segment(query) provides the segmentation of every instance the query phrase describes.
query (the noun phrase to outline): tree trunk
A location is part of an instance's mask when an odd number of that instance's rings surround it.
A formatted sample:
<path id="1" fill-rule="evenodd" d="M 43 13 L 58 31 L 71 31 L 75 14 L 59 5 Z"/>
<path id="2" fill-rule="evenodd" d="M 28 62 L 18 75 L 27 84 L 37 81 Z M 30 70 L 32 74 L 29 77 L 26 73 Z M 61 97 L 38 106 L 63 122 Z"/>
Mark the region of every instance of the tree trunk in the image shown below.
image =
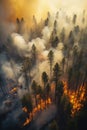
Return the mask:
<path id="1" fill-rule="evenodd" d="M 37 108 L 37 95 L 35 93 L 35 104 Z"/>
<path id="2" fill-rule="evenodd" d="M 44 91 L 45 95 L 44 93 L 45 99 L 45 109 L 46 107 L 46 90 L 45 89 L 46 83 L 44 83 Z"/>
<path id="3" fill-rule="evenodd" d="M 56 104 L 56 100 L 57 92 L 57 85 L 58 83 L 56 79 L 55 86 L 55 102 Z"/>

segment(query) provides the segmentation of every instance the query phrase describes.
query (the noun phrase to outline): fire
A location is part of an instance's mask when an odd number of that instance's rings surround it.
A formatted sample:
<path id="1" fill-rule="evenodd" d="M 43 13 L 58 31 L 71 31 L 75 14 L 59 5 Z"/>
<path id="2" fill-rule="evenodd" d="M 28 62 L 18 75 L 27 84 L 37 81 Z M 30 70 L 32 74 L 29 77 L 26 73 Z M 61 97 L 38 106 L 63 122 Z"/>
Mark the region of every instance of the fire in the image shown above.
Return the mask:
<path id="1" fill-rule="evenodd" d="M 64 94 L 67 95 L 68 93 L 68 89 L 67 82 L 63 81 L 64 87 Z"/>
<path id="2" fill-rule="evenodd" d="M 84 86 L 80 86 L 80 87 L 77 91 L 73 91 L 69 90 L 68 89 L 67 85 L 68 86 L 67 84 L 68 83 L 63 81 L 64 85 L 64 93 L 66 96 L 67 94 L 69 98 L 72 105 L 72 115 L 73 117 L 76 113 L 78 111 L 83 107 L 82 103 L 85 99 L 85 92 L 86 94 L 85 87 Z"/>
<path id="3" fill-rule="evenodd" d="M 27 113 L 28 111 L 26 107 L 23 107 L 22 110 Z"/>
<path id="4" fill-rule="evenodd" d="M 17 88 L 15 86 L 10 92 L 11 94 L 17 92 Z"/>
<path id="5" fill-rule="evenodd" d="M 31 113 L 28 113 L 28 111 L 26 107 L 23 107 L 22 110 L 27 113 L 29 114 L 29 118 L 26 118 L 26 120 L 23 125 L 24 126 L 25 126 L 31 122 L 32 121 L 32 117 L 34 117 L 36 113 L 40 111 L 41 110 L 47 109 L 45 108 L 52 103 L 51 99 L 49 98 L 45 100 L 41 99 L 40 102 L 41 103 L 37 103 L 39 104 L 35 107 L 33 109 Z"/>
<path id="6" fill-rule="evenodd" d="M 72 115 L 73 117 L 76 113 L 78 111 L 83 107 L 82 102 L 85 101 L 85 95 L 86 93 L 85 86 L 80 86 L 80 88 L 76 91 L 74 91 L 68 90 L 68 87 L 67 82 L 63 81 L 64 87 L 64 94 L 68 96 L 71 104 L 72 104 L 72 108 L 71 113 L 72 111 Z M 25 107 L 22 108 L 23 111 L 27 113 L 28 113 L 28 114 L 29 116 L 30 117 L 26 118 L 26 120 L 23 125 L 24 126 L 25 126 L 31 122 L 33 117 L 35 116 L 35 114 L 41 110 L 42 110 L 46 109 L 48 105 L 52 104 L 52 101 L 50 97 L 45 100 L 41 99 L 40 100 L 37 105 L 38 106 L 34 107 L 31 113 L 29 113 L 28 112 L 27 108 Z M 53 91 L 55 86 L 53 83 L 51 86 L 51 87 Z"/>
<path id="7" fill-rule="evenodd" d="M 84 86 L 82 86 L 79 88 L 80 89 L 75 92 L 70 92 L 69 96 L 70 100 L 70 102 L 71 102 L 73 106 L 72 111 L 72 115 L 73 115 L 83 107 L 82 103 L 85 99 L 85 90 Z"/>
<path id="8" fill-rule="evenodd" d="M 47 103 L 47 104 L 51 104 L 52 103 L 50 98 L 48 98 Z"/>
<path id="9" fill-rule="evenodd" d="M 26 118 L 26 122 L 22 125 L 25 126 L 30 123 L 31 120 L 28 118 Z"/>

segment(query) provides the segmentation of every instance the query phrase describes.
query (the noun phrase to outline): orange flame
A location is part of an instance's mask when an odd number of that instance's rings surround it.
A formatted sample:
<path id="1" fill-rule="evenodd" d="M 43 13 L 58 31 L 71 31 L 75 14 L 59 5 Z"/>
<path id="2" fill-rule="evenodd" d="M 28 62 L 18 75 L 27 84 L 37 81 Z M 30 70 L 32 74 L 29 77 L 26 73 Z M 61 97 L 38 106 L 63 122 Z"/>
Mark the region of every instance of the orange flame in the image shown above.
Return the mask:
<path id="1" fill-rule="evenodd" d="M 68 96 L 71 104 L 72 104 L 72 108 L 71 113 L 72 111 L 72 115 L 73 117 L 76 113 L 78 111 L 83 107 L 82 102 L 85 101 L 85 97 L 86 91 L 84 86 L 80 86 L 78 90 L 76 91 L 74 91 L 68 90 L 68 86 L 66 81 L 63 81 L 64 87 L 64 94 Z M 24 108 L 22 110 L 27 113 L 29 114 L 29 118 L 26 118 L 26 120 L 24 124 L 22 125 L 25 126 L 31 122 L 32 120 L 32 116 L 33 118 L 38 111 L 46 109 L 47 105 L 52 104 L 52 102 L 51 98 L 49 98 L 45 100 L 41 99 L 37 106 L 33 108 L 32 112 L 30 113 L 28 113 L 28 111 L 26 107 L 22 107 Z M 55 84 L 52 84 L 52 91 L 55 87 Z"/>
<path id="2" fill-rule="evenodd" d="M 15 86 L 10 92 L 11 94 L 17 92 L 17 88 Z"/>
<path id="3" fill-rule="evenodd" d="M 64 85 L 64 93 L 66 96 L 67 94 L 70 100 L 71 105 L 72 103 L 72 115 L 73 117 L 76 113 L 78 111 L 83 107 L 82 102 L 85 101 L 85 95 L 86 91 L 84 86 L 80 86 L 77 91 L 73 91 L 69 90 L 68 89 L 67 85 L 68 86 L 67 84 L 68 83 L 63 81 Z"/>
<path id="4" fill-rule="evenodd" d="M 29 118 L 26 118 L 26 120 L 23 125 L 24 126 L 25 126 L 31 122 L 33 116 L 34 118 L 35 115 L 38 111 L 46 109 L 47 105 L 50 105 L 52 102 L 50 98 L 49 98 L 45 100 L 41 99 L 40 103 L 37 103 L 39 104 L 35 107 L 33 109 L 31 113 L 28 113 L 28 111 L 26 107 L 23 107 L 22 110 L 27 113 L 29 114 Z"/>

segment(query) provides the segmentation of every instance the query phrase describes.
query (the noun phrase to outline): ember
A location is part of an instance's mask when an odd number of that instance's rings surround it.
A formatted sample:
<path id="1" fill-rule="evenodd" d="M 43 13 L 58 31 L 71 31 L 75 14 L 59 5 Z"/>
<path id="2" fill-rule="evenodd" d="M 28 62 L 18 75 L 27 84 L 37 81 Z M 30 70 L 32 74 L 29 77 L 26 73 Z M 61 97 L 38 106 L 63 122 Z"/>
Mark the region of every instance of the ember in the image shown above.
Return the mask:
<path id="1" fill-rule="evenodd" d="M 28 111 L 26 107 L 23 107 L 22 110 L 27 113 L 29 114 L 29 118 L 26 118 L 26 120 L 23 125 L 24 126 L 28 125 L 32 120 L 32 117 L 34 117 L 36 113 L 40 111 L 41 110 L 47 109 L 45 108 L 52 103 L 51 99 L 49 98 L 45 100 L 41 99 L 41 102 L 39 103 L 38 104 L 36 107 L 34 107 L 31 113 L 28 113 Z"/>
<path id="2" fill-rule="evenodd" d="M 72 116 L 83 107 L 82 102 L 83 101 L 85 101 L 85 91 L 86 93 L 85 88 L 84 86 L 79 86 L 81 87 L 77 89 L 79 90 L 75 91 L 68 90 L 67 83 L 68 82 L 63 82 L 64 84 L 64 92 L 66 96 L 67 94 L 69 98 L 72 105 Z"/>

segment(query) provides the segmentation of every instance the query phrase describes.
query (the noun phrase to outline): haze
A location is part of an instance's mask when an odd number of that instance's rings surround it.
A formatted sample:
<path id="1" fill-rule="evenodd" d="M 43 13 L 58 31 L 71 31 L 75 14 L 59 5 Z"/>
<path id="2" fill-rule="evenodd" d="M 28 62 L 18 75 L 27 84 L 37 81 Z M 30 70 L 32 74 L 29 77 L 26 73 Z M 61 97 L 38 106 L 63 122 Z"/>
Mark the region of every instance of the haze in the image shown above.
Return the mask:
<path id="1" fill-rule="evenodd" d="M 15 21 L 15 20 L 18 16 L 19 18 L 24 17 L 29 24 L 31 25 L 32 21 L 33 14 L 34 16 L 35 14 L 37 21 L 38 21 L 42 20 L 40 19 L 46 17 L 48 11 L 53 12 L 61 8 L 63 8 L 68 11 L 69 9 L 69 12 L 76 11 L 81 11 L 86 8 L 87 2 L 86 0 L 0 0 L 0 20 L 9 21 Z"/>

